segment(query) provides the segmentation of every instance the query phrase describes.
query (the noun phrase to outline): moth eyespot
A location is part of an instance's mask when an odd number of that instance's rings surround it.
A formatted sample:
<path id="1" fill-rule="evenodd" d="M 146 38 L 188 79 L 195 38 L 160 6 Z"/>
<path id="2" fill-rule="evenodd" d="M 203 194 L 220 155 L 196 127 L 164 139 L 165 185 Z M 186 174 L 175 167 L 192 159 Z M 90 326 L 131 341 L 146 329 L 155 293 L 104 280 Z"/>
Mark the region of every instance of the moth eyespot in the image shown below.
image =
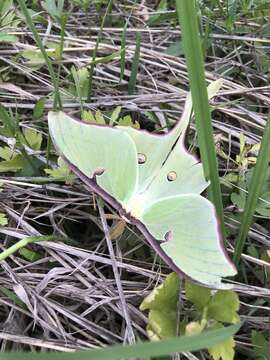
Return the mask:
<path id="1" fill-rule="evenodd" d="M 96 169 L 94 174 L 97 176 L 98 176 L 102 175 L 105 171 L 105 169 L 100 167 L 101 168 L 98 168 Z"/>
<path id="2" fill-rule="evenodd" d="M 137 157 L 138 155 L 138 164 L 144 164 L 146 161 L 146 156 L 144 154 L 140 153 L 138 153 Z"/>
<path id="3" fill-rule="evenodd" d="M 177 176 L 176 172 L 174 171 L 170 171 L 172 172 L 169 172 L 167 176 L 167 180 L 171 182 L 176 180 Z"/>

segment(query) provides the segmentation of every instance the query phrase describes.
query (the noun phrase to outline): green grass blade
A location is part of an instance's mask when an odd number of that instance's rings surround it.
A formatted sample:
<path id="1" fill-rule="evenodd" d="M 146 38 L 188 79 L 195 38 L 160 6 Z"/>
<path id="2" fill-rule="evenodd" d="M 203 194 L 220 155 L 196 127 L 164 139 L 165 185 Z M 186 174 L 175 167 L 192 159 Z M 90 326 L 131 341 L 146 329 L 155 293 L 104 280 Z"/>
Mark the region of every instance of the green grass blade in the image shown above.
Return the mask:
<path id="1" fill-rule="evenodd" d="M 24 15 L 27 23 L 33 34 L 34 39 L 42 54 L 46 63 L 53 84 L 55 97 L 56 98 L 54 111 L 55 110 L 60 109 L 62 109 L 62 104 L 59 89 L 57 76 L 56 76 L 50 59 L 42 42 L 34 24 L 31 17 L 26 5 L 25 0 L 17 0 L 22 12 Z M 58 104 L 58 106 L 56 109 L 56 104 Z"/>
<path id="2" fill-rule="evenodd" d="M 209 187 L 209 198 L 214 204 L 220 221 L 222 233 L 225 234 L 223 206 L 220 187 L 217 163 L 211 120 L 207 94 L 202 50 L 202 46 L 199 35 L 199 29 L 197 19 L 196 5 L 195 0 L 176 0 L 176 5 L 178 17 L 182 32 L 182 38 L 187 65 L 193 104 L 198 135 L 198 140 L 205 176 L 211 183 Z"/>
<path id="3" fill-rule="evenodd" d="M 128 85 L 128 94 L 132 96 L 135 90 L 136 83 L 138 70 L 140 58 L 140 54 L 141 38 L 141 34 L 142 33 L 138 32 L 136 34 L 136 46 L 134 56 L 132 62 L 131 74 L 130 77 Z"/>
<path id="4" fill-rule="evenodd" d="M 270 142 L 270 114 L 268 118 L 261 143 L 260 149 L 257 160 L 251 180 L 249 188 L 248 195 L 241 221 L 239 236 L 237 240 L 236 246 L 234 254 L 234 261 L 237 266 L 238 264 L 243 250 L 250 226 L 251 226 L 255 210 L 261 191 L 263 185 L 266 180 L 267 170 L 269 166 L 270 156 L 269 146 Z"/>
<path id="5" fill-rule="evenodd" d="M 127 23 L 126 23 L 123 29 L 123 30 L 121 38 L 121 51 L 120 68 L 120 77 L 119 82 L 121 82 L 123 80 L 125 67 L 126 48 L 126 39 L 127 27 Z"/>
<path id="6" fill-rule="evenodd" d="M 108 15 L 111 11 L 112 7 L 112 0 L 109 0 L 105 13 L 103 17 L 102 21 L 98 34 L 94 50 L 93 51 L 91 65 L 89 71 L 89 85 L 88 102 L 90 102 L 92 94 L 92 87 L 94 70 L 95 66 L 95 62 L 97 54 L 98 48 L 105 23 Z"/>
<path id="7" fill-rule="evenodd" d="M 210 330 L 198 335 L 192 336 L 175 337 L 161 341 L 148 342 L 127 346 L 116 345 L 96 350 L 72 353 L 35 353 L 1 353 L 1 360 L 17 360 L 18 358 L 21 360 L 97 360 L 120 360 L 135 358 L 145 358 L 157 356 L 166 356 L 178 352 L 195 351 L 215 345 L 224 341 L 238 331 L 241 325 L 238 324 L 216 330 Z"/>

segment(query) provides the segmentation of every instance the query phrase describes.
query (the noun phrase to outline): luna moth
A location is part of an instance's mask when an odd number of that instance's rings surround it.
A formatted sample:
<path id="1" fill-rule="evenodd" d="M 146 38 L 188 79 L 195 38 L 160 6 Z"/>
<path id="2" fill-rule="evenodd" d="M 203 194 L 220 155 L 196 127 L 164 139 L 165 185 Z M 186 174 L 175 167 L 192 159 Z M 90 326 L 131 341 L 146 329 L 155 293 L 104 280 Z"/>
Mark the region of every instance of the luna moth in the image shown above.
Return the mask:
<path id="1" fill-rule="evenodd" d="M 50 135 L 57 150 L 75 174 L 93 191 L 99 195 L 120 213 L 122 217 L 141 231 L 148 243 L 170 267 L 174 271 L 185 275 L 206 286 L 214 288 L 227 288 L 231 286 L 222 282 L 223 277 L 236 275 L 236 271 L 224 249 L 213 204 L 208 200 L 200 195 L 207 187 L 209 183 L 205 180 L 202 165 L 195 156 L 188 153 L 184 145 L 185 134 L 192 111 L 191 95 L 188 94 L 183 113 L 180 120 L 171 131 L 159 135 L 128 127 L 100 125 L 79 121 L 62 112 L 49 112 L 48 119 Z M 209 85 L 208 94 L 210 99 L 218 90 L 222 83 L 218 81 Z"/>

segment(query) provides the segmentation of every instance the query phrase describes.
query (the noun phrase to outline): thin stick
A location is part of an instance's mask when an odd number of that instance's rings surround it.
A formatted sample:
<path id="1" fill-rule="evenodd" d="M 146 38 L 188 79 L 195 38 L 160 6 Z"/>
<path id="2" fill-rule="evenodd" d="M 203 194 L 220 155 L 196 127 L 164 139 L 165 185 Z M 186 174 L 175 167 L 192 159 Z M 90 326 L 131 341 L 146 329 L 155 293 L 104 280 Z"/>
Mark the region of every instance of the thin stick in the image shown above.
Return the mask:
<path id="1" fill-rule="evenodd" d="M 118 270 L 117 265 L 116 259 L 109 231 L 104 211 L 102 202 L 101 202 L 100 198 L 97 198 L 97 203 L 101 219 L 101 221 L 108 248 L 110 257 L 112 262 L 112 266 L 116 283 L 123 312 L 127 327 L 127 338 L 129 343 L 131 344 L 135 343 L 135 335 L 134 335 L 131 322 L 127 308 L 127 304 L 125 298 L 121 283 L 121 281 Z"/>

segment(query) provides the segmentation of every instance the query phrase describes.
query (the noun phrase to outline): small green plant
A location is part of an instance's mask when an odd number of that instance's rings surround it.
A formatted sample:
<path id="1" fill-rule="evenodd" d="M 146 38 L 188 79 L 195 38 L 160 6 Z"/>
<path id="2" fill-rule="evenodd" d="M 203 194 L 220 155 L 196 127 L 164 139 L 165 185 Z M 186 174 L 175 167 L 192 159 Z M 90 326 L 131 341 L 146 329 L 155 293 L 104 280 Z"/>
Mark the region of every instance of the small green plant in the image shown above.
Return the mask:
<path id="1" fill-rule="evenodd" d="M 253 358 L 256 360 L 267 360 L 269 357 L 269 343 L 263 334 L 257 331 L 253 330 L 252 331 L 251 335 L 253 347 Z"/>
<path id="2" fill-rule="evenodd" d="M 191 312 L 190 319 L 185 319 L 178 325 L 177 310 L 177 304 L 179 297 L 179 287 L 180 283 L 179 276 L 175 273 L 170 273 L 163 283 L 152 291 L 144 300 L 139 308 L 142 310 L 149 310 L 147 330 L 149 338 L 153 340 L 158 340 L 177 335 L 177 328 L 179 328 L 180 335 L 197 335 L 212 329 L 224 328 L 224 324 L 235 324 L 241 321 L 238 314 L 239 306 L 239 299 L 237 294 L 231 290 L 220 290 L 213 293 L 208 289 L 187 280 L 185 284 L 186 299 L 194 306 L 195 310 Z M 234 357 L 234 349 L 235 345 L 234 340 L 231 336 L 227 340 L 208 349 L 214 360 L 232 360 Z"/>
<path id="3" fill-rule="evenodd" d="M 62 21 L 60 20 L 63 14 L 64 6 L 64 1 L 66 0 L 45 0 L 41 2 L 43 8 L 47 11 L 50 16 L 58 21 Z"/>
<path id="4" fill-rule="evenodd" d="M 6 214 L 2 213 L 0 213 L 0 226 L 4 226 L 8 224 L 8 220 L 6 216 Z"/>
<path id="5" fill-rule="evenodd" d="M 56 180 L 60 181 L 64 181 L 67 184 L 72 184 L 76 178 L 76 176 L 72 173 L 67 165 L 63 160 L 63 159 L 59 157 L 57 161 L 57 167 L 53 169 L 49 169 L 49 168 L 44 169 L 45 173 Z"/>
<path id="6" fill-rule="evenodd" d="M 18 174 L 19 170 L 21 175 L 36 175 L 41 165 L 38 159 L 28 153 L 25 148 L 29 148 L 36 151 L 41 149 L 42 135 L 34 129 L 26 128 L 21 129 L 19 125 L 19 117 L 8 111 L 2 107 L 0 107 L 0 121 L 2 125 L 0 129 L 0 134 L 6 137 L 7 139 L 8 146 L 4 146 L 0 147 L 0 157 L 3 161 L 0 161 L 0 172 L 14 172 Z"/>
<path id="7" fill-rule="evenodd" d="M 114 125 L 131 127 L 136 129 L 140 129 L 140 125 L 137 121 L 133 121 L 131 115 L 127 114 L 122 116 L 121 114 L 121 110 L 122 110 L 121 106 L 117 106 L 112 112 L 108 113 L 108 115 L 103 114 L 99 109 L 95 112 L 94 112 L 90 110 L 83 110 L 82 113 L 82 120 L 89 123 L 94 123 L 104 125 L 109 123 L 111 125 L 116 126 Z"/>
<path id="8" fill-rule="evenodd" d="M 18 17 L 15 11 L 15 6 L 14 8 L 13 0 L 2 0 L 0 3 L 0 43 L 3 42 L 7 42 L 12 43 L 18 41 L 18 40 L 17 36 L 8 34 L 8 30 L 13 27 L 16 28 L 22 20 L 18 18 Z"/>
<path id="9" fill-rule="evenodd" d="M 99 11 L 102 7 L 106 7 L 108 4 L 108 0 L 72 0 L 73 5 L 75 6 L 82 7 L 84 11 L 85 11 L 89 10 L 90 6 L 94 5 L 96 9 L 96 11 Z"/>

